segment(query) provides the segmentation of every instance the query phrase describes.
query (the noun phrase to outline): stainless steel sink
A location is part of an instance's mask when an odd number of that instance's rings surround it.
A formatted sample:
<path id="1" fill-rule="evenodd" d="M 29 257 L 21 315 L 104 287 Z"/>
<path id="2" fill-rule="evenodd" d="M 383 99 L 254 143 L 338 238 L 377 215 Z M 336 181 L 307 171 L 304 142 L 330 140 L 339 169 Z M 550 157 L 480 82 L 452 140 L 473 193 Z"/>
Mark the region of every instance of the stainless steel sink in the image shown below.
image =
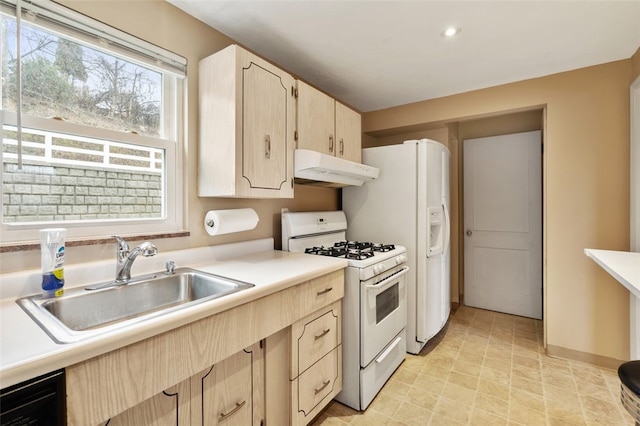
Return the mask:
<path id="1" fill-rule="evenodd" d="M 117 330 L 169 313 L 249 288 L 254 285 L 228 279 L 188 268 L 178 268 L 171 274 L 159 273 L 135 279 L 126 284 L 104 283 L 92 286 L 98 290 L 76 289 L 66 290 L 63 296 L 56 298 L 46 298 L 39 294 L 18 299 L 17 303 L 58 343 L 70 343 Z"/>

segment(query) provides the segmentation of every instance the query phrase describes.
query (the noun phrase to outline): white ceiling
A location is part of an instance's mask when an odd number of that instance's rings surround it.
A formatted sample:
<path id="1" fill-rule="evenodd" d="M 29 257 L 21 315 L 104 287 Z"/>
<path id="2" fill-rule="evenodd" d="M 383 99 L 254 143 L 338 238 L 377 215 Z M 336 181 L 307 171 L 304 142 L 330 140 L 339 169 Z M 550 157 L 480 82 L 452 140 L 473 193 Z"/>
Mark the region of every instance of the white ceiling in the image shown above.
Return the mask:
<path id="1" fill-rule="evenodd" d="M 333 0 L 228 1 L 224 0 L 167 0 L 173 4 L 287 70 L 355 108 L 365 112 L 551 74 L 632 57 L 640 45 L 640 0 L 622 1 L 613 0 L 585 1 L 558 0 L 552 1 L 397 1 Z M 463 31 L 455 39 L 445 39 L 439 34 L 449 25 L 460 26 Z"/>

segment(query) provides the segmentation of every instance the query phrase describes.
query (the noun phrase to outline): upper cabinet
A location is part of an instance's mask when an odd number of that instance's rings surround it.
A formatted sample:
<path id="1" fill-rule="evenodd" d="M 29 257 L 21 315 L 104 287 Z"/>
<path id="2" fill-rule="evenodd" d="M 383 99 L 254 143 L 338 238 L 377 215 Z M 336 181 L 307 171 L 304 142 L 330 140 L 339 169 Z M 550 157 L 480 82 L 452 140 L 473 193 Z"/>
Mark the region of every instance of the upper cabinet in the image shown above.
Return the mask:
<path id="1" fill-rule="evenodd" d="M 292 76 L 273 65 L 236 45 L 232 45 L 200 61 L 199 71 L 199 113 L 198 196 L 257 198 L 293 198 L 293 160 L 296 102 L 294 95 L 295 81 Z"/>
<path id="2" fill-rule="evenodd" d="M 361 163 L 361 145 L 362 141 L 361 116 L 359 113 L 336 101 L 335 106 L 336 113 L 335 116 L 335 124 L 337 139 L 337 149 L 336 156 L 352 161 Z"/>
<path id="3" fill-rule="evenodd" d="M 359 163 L 361 162 L 361 118 L 360 114 L 337 101 L 302 81 L 297 80 L 298 94 L 298 132 L 297 149 L 308 149 Z"/>

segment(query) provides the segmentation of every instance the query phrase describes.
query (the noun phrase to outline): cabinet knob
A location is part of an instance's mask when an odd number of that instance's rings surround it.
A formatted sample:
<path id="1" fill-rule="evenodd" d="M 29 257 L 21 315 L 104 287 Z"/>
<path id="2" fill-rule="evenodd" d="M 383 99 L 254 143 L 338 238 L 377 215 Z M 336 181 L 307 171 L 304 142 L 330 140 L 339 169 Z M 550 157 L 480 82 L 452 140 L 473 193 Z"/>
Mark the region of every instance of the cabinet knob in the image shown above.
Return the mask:
<path id="1" fill-rule="evenodd" d="M 334 140 L 332 135 L 330 135 L 329 138 L 329 152 L 333 153 L 334 151 Z"/>
<path id="2" fill-rule="evenodd" d="M 340 140 L 340 151 L 339 151 L 341 156 L 345 155 L 344 154 L 344 141 L 342 137 Z"/>
<path id="3" fill-rule="evenodd" d="M 469 236 L 471 236 L 473 232 L 471 232 L 473 231 L 469 229 L 466 231 L 466 235 Z"/>

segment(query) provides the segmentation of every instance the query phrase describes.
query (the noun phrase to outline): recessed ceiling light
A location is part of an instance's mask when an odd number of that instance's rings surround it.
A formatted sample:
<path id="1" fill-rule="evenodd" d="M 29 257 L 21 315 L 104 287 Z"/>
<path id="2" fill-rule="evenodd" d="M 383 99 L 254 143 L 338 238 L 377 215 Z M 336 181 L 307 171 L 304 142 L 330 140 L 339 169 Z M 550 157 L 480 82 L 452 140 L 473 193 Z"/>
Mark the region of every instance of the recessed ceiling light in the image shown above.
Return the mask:
<path id="1" fill-rule="evenodd" d="M 453 37 L 457 35 L 461 32 L 461 28 L 459 27 L 455 27 L 451 26 L 451 27 L 446 28 L 441 34 L 442 37 L 449 38 Z"/>

